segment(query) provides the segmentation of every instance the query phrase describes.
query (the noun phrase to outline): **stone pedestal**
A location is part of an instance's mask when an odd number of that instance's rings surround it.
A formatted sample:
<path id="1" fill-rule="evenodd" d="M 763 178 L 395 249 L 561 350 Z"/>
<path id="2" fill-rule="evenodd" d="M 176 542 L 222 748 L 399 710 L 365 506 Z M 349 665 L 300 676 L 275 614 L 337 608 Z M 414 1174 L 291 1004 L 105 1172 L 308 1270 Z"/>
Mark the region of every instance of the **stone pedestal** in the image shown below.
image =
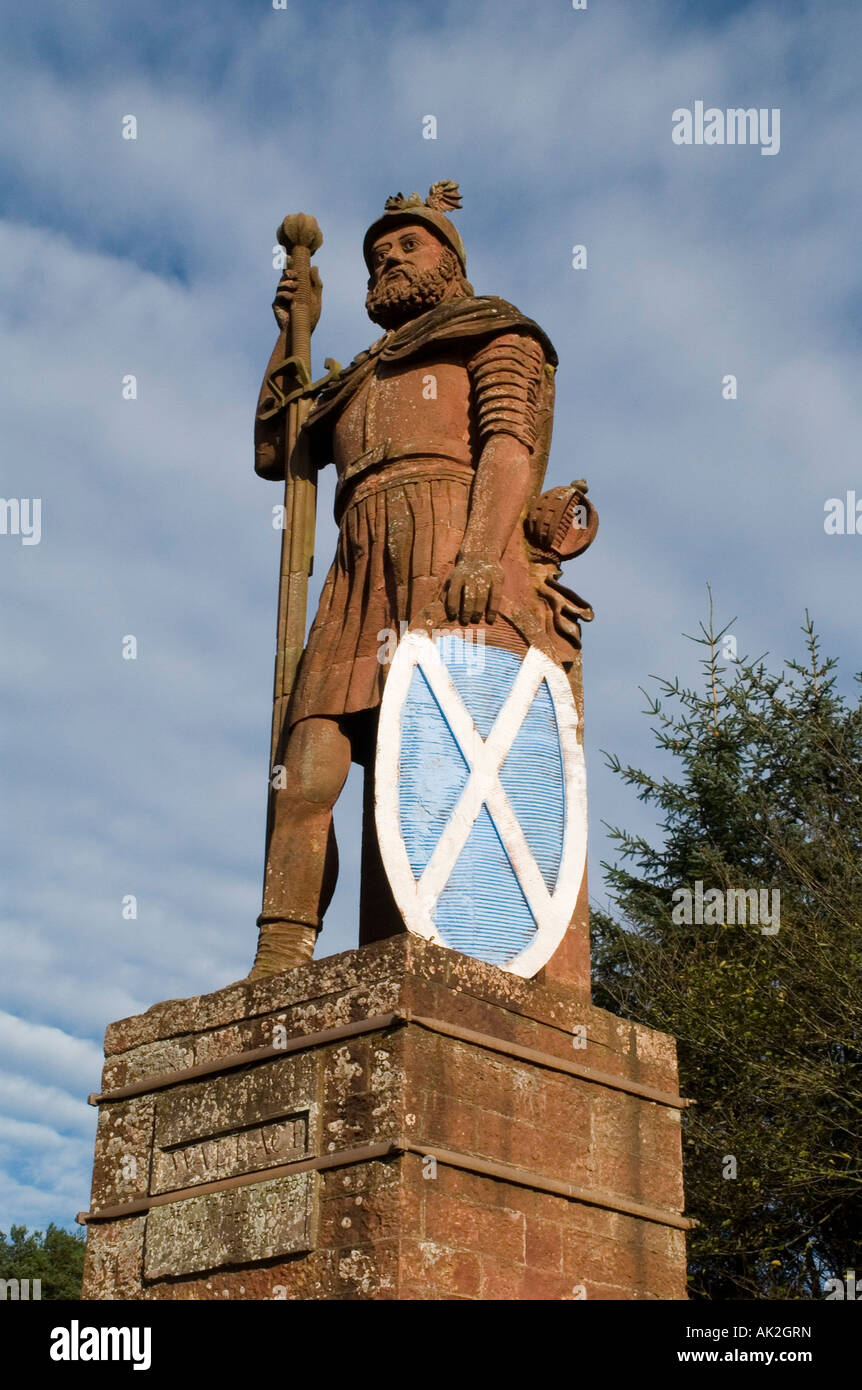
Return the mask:
<path id="1" fill-rule="evenodd" d="M 86 1299 L 676 1299 L 686 1297 L 679 1096 L 673 1040 L 592 1008 L 586 991 L 552 981 L 518 979 L 493 967 L 405 934 L 251 984 L 243 983 L 200 998 L 167 1002 L 108 1027 L 95 1162 L 83 1294 Z"/>

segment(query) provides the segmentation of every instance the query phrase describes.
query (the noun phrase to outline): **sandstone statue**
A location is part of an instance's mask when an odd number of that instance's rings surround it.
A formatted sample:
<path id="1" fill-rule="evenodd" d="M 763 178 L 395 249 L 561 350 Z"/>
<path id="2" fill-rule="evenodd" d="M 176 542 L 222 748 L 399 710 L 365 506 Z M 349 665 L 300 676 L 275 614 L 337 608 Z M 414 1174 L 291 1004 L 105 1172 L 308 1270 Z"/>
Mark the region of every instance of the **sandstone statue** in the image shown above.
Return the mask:
<path id="1" fill-rule="evenodd" d="M 536 647 L 563 670 L 570 670 L 580 645 L 580 620 L 593 617 L 588 604 L 560 584 L 560 562 L 587 548 L 598 522 L 582 481 L 541 494 L 550 445 L 557 355 L 543 329 L 502 298 L 476 295 L 467 278 L 465 248 L 449 214 L 461 204 L 457 184 L 443 180 L 425 198 L 394 196 L 365 235 L 363 250 L 369 273 L 366 312 L 384 333 L 343 370 L 327 359 L 327 377 L 311 383 L 309 340 L 321 313 L 321 282 L 309 259 L 323 240 L 312 217 L 286 218 L 279 236 L 289 253 L 273 307 L 280 331 L 260 393 L 255 430 L 256 472 L 287 485 L 272 760 L 278 772 L 272 783 L 259 943 L 251 979 L 310 961 L 338 870 L 331 813 L 354 760 L 369 768 L 388 663 L 381 658 L 381 634 L 423 628 L 481 632 L 487 644 L 521 655 Z M 304 651 L 305 595 L 314 537 L 314 479 L 329 462 L 336 466 L 338 542 Z"/>

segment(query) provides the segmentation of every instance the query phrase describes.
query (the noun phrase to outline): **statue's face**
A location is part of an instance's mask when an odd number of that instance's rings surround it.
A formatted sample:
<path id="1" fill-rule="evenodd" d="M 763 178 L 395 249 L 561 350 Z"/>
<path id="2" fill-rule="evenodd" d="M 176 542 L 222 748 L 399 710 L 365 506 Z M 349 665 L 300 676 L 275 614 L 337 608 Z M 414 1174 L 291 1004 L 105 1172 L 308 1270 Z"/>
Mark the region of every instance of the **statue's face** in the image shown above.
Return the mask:
<path id="1" fill-rule="evenodd" d="M 374 288 L 381 283 L 394 284 L 415 278 L 416 273 L 434 271 L 438 268 L 444 247 L 440 240 L 423 226 L 418 224 L 398 227 L 376 239 L 371 250 L 371 265 Z M 414 267 L 413 275 L 407 267 Z"/>
<path id="2" fill-rule="evenodd" d="M 388 330 L 395 329 L 454 294 L 463 293 L 460 266 L 454 252 L 424 226 L 407 224 L 399 226 L 377 237 L 371 248 L 371 270 L 366 306 L 371 320 Z"/>

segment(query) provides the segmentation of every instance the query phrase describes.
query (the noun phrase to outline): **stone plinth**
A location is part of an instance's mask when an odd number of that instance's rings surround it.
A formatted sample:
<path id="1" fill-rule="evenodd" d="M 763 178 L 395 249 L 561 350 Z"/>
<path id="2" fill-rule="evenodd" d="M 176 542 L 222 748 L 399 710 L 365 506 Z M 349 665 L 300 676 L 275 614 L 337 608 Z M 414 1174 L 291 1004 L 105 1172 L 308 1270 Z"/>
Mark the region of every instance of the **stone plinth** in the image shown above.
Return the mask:
<path id="1" fill-rule="evenodd" d="M 673 1040 L 594 1009 L 582 991 L 518 977 L 406 934 L 251 984 L 243 983 L 200 998 L 167 1002 L 107 1029 L 83 1294 L 88 1299 L 211 1298 L 290 1299 L 672 1299 L 686 1297 L 679 1096 Z"/>

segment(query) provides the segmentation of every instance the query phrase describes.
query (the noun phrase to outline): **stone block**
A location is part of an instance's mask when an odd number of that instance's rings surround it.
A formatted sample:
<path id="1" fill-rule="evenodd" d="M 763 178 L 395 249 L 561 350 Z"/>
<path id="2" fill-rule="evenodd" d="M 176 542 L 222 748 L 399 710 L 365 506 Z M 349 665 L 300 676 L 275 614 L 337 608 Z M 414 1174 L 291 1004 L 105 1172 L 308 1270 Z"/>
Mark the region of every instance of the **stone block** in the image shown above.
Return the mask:
<path id="1" fill-rule="evenodd" d="M 673 1041 L 595 1010 L 581 989 L 550 978 L 525 980 L 406 934 L 277 976 L 184 1001 L 170 1001 L 107 1029 L 83 1295 L 91 1299 L 506 1300 L 686 1297 L 679 1112 L 672 1103 L 677 1083 Z"/>

